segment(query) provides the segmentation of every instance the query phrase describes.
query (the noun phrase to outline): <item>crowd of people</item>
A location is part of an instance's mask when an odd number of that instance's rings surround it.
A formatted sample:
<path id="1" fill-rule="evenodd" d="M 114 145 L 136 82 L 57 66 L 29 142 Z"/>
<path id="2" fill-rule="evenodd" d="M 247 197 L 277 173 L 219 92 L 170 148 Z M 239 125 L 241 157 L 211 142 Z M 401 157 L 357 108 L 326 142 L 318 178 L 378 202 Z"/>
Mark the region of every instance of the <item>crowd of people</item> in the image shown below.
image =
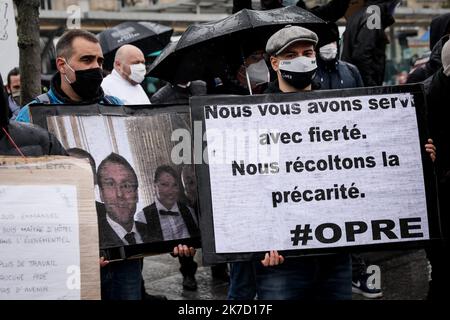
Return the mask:
<path id="1" fill-rule="evenodd" d="M 1 82 L 0 137 L 0 154 L 32 156 L 55 155 L 67 155 L 90 158 L 99 195 L 96 205 L 97 209 L 101 247 L 132 245 L 153 241 L 173 240 L 199 236 L 198 208 L 195 177 L 192 166 L 183 166 L 181 171 L 175 169 L 169 164 L 160 165 L 152 178 L 155 188 L 156 200 L 137 213 L 138 190 L 139 186 L 135 171 L 128 161 L 119 154 L 111 153 L 97 166 L 90 155 L 76 150 L 65 150 L 53 135 L 30 123 L 29 105 L 35 103 L 71 105 L 97 103 L 111 106 L 174 103 L 188 103 L 190 96 L 212 94 L 229 94 L 240 95 L 269 93 L 274 94 L 375 86 L 382 86 L 384 78 L 386 39 L 385 30 L 394 23 L 393 15 L 398 1 L 367 0 L 365 6 L 347 19 L 347 28 L 342 42 L 335 22 L 348 10 L 350 0 L 333 0 L 321 7 L 307 8 L 303 1 L 298 1 L 297 5 L 328 21 L 331 27 L 327 41 L 321 41 L 316 33 L 304 27 L 288 25 L 273 33 L 262 47 L 260 43 L 244 43 L 241 64 L 229 70 L 228 76 L 167 84 L 149 98 L 141 85 L 147 73 L 143 51 L 129 43 L 117 51 L 112 72 L 103 79 L 103 54 L 98 40 L 92 33 L 82 30 L 71 30 L 64 33 L 56 47 L 56 73 L 52 78 L 50 90 L 23 107 L 20 102 L 20 73 L 16 67 L 7 75 L 6 87 Z M 275 250 L 267 253 L 262 261 L 237 262 L 228 264 L 220 264 L 212 267 L 212 276 L 229 283 L 228 299 L 301 299 L 332 300 L 351 299 L 352 291 L 370 298 L 382 297 L 382 291 L 368 284 L 367 259 L 363 254 L 344 253 L 294 258 L 285 258 Z M 428 124 L 431 138 L 424 147 L 435 162 L 439 186 L 441 216 L 446 227 L 450 184 L 450 134 L 445 123 L 450 111 L 445 107 L 450 90 L 450 45 L 448 41 L 450 14 L 431 23 L 438 36 L 433 38 L 432 58 L 409 75 L 408 82 L 424 82 L 427 104 Z M 102 299 L 165 299 L 146 294 L 142 275 L 143 259 L 132 259 L 111 263 L 100 253 Z M 438 299 L 443 297 L 448 280 L 444 267 L 449 244 L 444 240 L 441 245 L 426 249 L 432 268 L 429 298 Z M 182 243 L 173 248 L 172 256 L 179 258 L 184 289 L 197 290 L 195 249 Z M 367 29 L 366 7 L 376 4 L 382 9 L 381 28 Z M 281 0 L 269 1 L 261 0 L 262 9 L 280 8 L 283 4 Z M 251 7 L 251 1 L 234 1 L 234 12 Z"/>

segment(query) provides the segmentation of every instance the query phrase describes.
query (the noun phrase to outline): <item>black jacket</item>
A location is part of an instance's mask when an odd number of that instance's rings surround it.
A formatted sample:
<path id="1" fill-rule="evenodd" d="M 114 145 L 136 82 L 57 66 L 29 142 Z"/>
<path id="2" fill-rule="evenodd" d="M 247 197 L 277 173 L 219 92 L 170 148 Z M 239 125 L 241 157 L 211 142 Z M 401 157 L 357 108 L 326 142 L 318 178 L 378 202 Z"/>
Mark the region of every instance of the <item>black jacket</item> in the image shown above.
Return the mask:
<path id="1" fill-rule="evenodd" d="M 357 68 L 353 65 L 343 61 L 338 60 L 332 63 L 324 62 L 319 58 L 317 58 L 318 66 L 314 80 L 316 83 L 320 84 L 320 89 L 324 90 L 331 89 L 337 89 L 350 88 L 363 87 L 363 84 L 361 76 Z"/>
<path id="2" fill-rule="evenodd" d="M 147 233 L 148 237 L 152 239 L 152 241 L 164 241 L 163 234 L 161 227 L 158 211 L 155 202 L 149 206 L 145 207 L 143 210 L 147 223 Z M 198 227 L 194 220 L 190 211 L 186 206 L 178 202 L 178 206 L 182 217 L 185 223 L 187 229 L 191 237 L 195 237 L 200 236 L 200 232 Z"/>
<path id="3" fill-rule="evenodd" d="M 106 212 L 104 204 L 96 201 L 96 206 L 98 218 L 99 240 L 100 248 L 103 249 L 114 247 L 120 247 L 125 245 L 121 238 L 119 237 L 109 224 L 106 217 Z M 140 222 L 135 221 L 136 228 L 144 243 L 152 241 L 147 236 L 147 229 L 145 224 Z"/>
<path id="4" fill-rule="evenodd" d="M 37 126 L 30 124 L 19 123 L 14 121 L 9 121 L 10 110 L 2 79 L 0 75 L 0 155 L 20 156 L 20 151 L 26 156 L 31 156 L 35 157 L 49 155 L 66 155 L 66 152 L 60 143 L 55 137 L 47 131 Z M 4 130 L 8 133 L 11 139 L 5 134 Z"/>
<path id="5" fill-rule="evenodd" d="M 348 19 L 347 26 L 344 36 L 343 50 L 341 60 L 346 61 L 356 66 L 360 72 L 365 86 L 377 86 L 382 85 L 384 78 L 386 56 L 385 51 L 388 41 L 384 30 L 395 22 L 394 18 L 389 12 L 390 3 L 381 3 L 373 1 L 368 3 L 368 5 L 376 4 L 379 6 L 381 15 L 381 28 L 368 29 L 367 24 L 369 15 L 366 13 L 368 6 L 364 7 L 354 14 Z"/>
<path id="6" fill-rule="evenodd" d="M 437 149 L 437 164 L 439 169 L 439 173 L 442 179 L 448 184 L 450 183 L 450 128 L 449 124 L 450 118 L 450 107 L 449 103 L 450 99 L 450 77 L 445 76 L 442 68 L 432 76 L 430 80 L 425 82 L 425 91 L 427 100 L 428 116 L 428 120 L 431 138 L 433 139 Z"/>
<path id="7" fill-rule="evenodd" d="M 450 36 L 446 35 L 439 40 L 434 46 L 432 51 L 428 62 L 412 71 L 408 76 L 407 83 L 416 83 L 424 81 L 430 77 L 434 74 L 442 67 L 441 54 L 444 45 L 448 40 Z"/>
<path id="8" fill-rule="evenodd" d="M 437 169 L 439 202 L 441 224 L 446 240 L 442 243 L 448 247 L 448 239 L 450 231 L 450 141 L 450 129 L 449 125 L 450 115 L 450 108 L 449 104 L 450 98 L 450 77 L 445 76 L 442 67 L 430 80 L 425 83 L 425 90 L 427 102 L 430 133 L 436 147 L 437 158 L 435 164 Z M 448 260 L 448 254 L 442 255 L 449 252 L 446 248 L 443 253 L 438 247 L 432 250 L 428 250 L 427 253 L 433 267 L 433 274 L 438 273 L 438 263 L 446 256 Z M 447 265 L 439 265 L 445 268 Z M 441 278 L 436 275 L 436 279 Z"/>
<path id="9" fill-rule="evenodd" d="M 434 48 L 437 43 L 441 38 L 449 33 L 450 29 L 450 13 L 448 13 L 436 17 L 432 19 L 430 26 L 430 50 Z"/>
<path id="10" fill-rule="evenodd" d="M 67 155 L 65 150 L 55 136 L 47 131 L 35 125 L 26 123 L 22 123 L 11 121 L 8 126 L 8 132 L 14 142 L 24 155 L 34 157 L 49 155 Z M 1 134 L 0 137 L 0 155 L 20 156 L 21 155 L 5 134 Z"/>
<path id="11" fill-rule="evenodd" d="M 196 80 L 191 82 L 189 86 L 185 88 L 175 85 L 168 83 L 157 91 L 150 99 L 152 104 L 161 104 L 165 103 L 170 104 L 189 104 L 189 97 L 197 95 L 206 95 L 206 83 L 200 80 Z"/>

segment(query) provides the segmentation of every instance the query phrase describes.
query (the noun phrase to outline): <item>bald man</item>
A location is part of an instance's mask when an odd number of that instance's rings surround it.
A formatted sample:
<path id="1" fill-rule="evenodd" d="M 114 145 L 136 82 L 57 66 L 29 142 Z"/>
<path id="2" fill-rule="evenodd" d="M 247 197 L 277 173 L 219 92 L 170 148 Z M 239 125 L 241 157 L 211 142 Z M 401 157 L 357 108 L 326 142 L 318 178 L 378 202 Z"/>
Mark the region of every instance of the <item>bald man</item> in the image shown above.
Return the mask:
<path id="1" fill-rule="evenodd" d="M 116 53 L 114 64 L 114 68 L 111 74 L 104 78 L 101 86 L 106 94 L 114 93 L 114 95 L 118 97 L 127 105 L 150 104 L 149 98 L 148 97 L 140 84 L 145 79 L 146 71 L 145 60 L 143 52 L 135 46 L 127 44 L 120 47 Z"/>

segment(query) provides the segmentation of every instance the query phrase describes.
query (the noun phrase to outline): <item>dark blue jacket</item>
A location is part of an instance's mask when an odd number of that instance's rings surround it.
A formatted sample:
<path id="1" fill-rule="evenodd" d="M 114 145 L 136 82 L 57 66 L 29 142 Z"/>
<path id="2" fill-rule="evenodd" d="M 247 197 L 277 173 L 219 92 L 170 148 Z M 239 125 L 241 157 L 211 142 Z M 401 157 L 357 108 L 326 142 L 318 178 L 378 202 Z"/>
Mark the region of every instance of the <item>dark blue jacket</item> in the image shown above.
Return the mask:
<path id="1" fill-rule="evenodd" d="M 339 89 L 360 87 L 364 86 L 361 76 L 356 66 L 346 62 L 338 60 L 332 63 L 324 62 L 317 58 L 318 66 L 314 80 L 315 83 L 320 85 L 320 90 L 335 89 Z"/>

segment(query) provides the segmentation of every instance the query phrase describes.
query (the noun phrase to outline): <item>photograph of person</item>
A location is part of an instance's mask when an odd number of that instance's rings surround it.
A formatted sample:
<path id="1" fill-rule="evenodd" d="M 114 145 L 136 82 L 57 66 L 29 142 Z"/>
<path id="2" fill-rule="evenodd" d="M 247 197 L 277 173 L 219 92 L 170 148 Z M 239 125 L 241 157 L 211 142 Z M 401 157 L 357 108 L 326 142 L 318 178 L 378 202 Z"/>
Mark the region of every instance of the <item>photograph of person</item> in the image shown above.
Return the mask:
<path id="1" fill-rule="evenodd" d="M 100 163 L 97 172 L 97 177 L 100 193 L 100 198 L 103 205 L 97 205 L 97 210 L 100 235 L 100 247 L 108 247 L 139 244 L 150 241 L 147 237 L 146 226 L 140 222 L 134 221 L 134 215 L 136 211 L 136 205 L 138 201 L 138 180 L 135 171 L 125 158 L 115 153 L 112 153 Z"/>
<path id="2" fill-rule="evenodd" d="M 154 202 L 150 205 L 145 207 L 139 215 L 144 216 L 147 226 L 147 230 L 152 236 L 160 241 L 188 238 L 192 237 L 199 236 L 199 232 L 197 218 L 193 209 L 180 201 L 180 196 L 182 191 L 180 177 L 179 173 L 172 167 L 168 165 L 161 165 L 156 170 L 154 176 L 154 185 L 156 197 Z"/>

